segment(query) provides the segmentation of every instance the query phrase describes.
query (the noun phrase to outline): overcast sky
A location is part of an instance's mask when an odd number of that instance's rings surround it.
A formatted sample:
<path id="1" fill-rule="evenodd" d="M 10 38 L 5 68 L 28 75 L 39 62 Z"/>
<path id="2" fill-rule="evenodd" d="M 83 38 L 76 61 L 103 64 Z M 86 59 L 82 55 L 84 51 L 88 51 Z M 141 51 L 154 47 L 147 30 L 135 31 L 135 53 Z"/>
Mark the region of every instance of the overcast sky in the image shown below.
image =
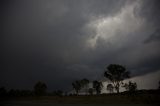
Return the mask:
<path id="1" fill-rule="evenodd" d="M 50 90 L 61 89 L 70 89 L 73 81 L 77 79 L 87 78 L 91 80 L 98 79 L 96 80 L 102 79 L 105 67 L 111 64 L 119 64 L 123 65 L 131 72 L 131 76 L 135 77 L 153 73 L 160 70 L 160 20 L 160 0 L 5 0 L 0 2 L 2 30 L 0 31 L 2 40 L 0 76 L 0 85 L 5 86 L 9 88 L 32 89 L 34 84 L 39 80 L 45 82 Z"/>

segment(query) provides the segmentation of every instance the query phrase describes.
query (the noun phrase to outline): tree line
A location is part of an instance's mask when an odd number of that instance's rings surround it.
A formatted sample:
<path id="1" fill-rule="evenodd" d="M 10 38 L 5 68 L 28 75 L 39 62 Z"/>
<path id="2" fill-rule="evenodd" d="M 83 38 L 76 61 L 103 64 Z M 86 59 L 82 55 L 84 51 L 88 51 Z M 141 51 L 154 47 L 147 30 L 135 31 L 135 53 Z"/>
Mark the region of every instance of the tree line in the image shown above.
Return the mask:
<path id="1" fill-rule="evenodd" d="M 137 85 L 136 82 L 129 81 L 128 83 L 124 83 L 123 81 L 128 78 L 130 78 L 130 72 L 126 70 L 126 69 L 124 66 L 116 64 L 111 64 L 105 68 L 104 77 L 108 79 L 110 83 L 107 84 L 106 89 L 107 90 L 111 93 L 113 93 L 113 91 L 116 91 L 118 95 L 121 92 L 119 91 L 121 87 L 125 88 L 126 90 L 129 94 L 133 94 L 137 89 Z M 47 85 L 43 82 L 39 81 L 34 85 L 33 90 L 25 90 L 11 89 L 8 91 L 3 87 L 0 88 L 0 94 L 1 98 L 3 96 L 42 96 L 46 95 L 51 96 L 57 96 L 68 95 L 66 91 L 64 94 L 64 92 L 60 90 L 56 90 L 52 92 L 48 93 L 47 90 Z M 82 90 L 83 89 L 85 94 L 88 95 L 93 95 L 93 94 L 95 91 L 97 95 L 102 93 L 101 92 L 102 88 L 104 87 L 101 81 L 97 81 L 97 80 L 92 81 L 92 86 L 93 84 L 92 88 L 89 88 L 89 83 L 91 83 L 88 79 L 85 78 L 81 80 L 77 80 L 72 83 L 72 86 L 75 92 L 75 95 L 79 95 L 80 90 Z M 160 91 L 160 81 L 159 84 L 159 88 L 158 88 Z"/>
<path id="2" fill-rule="evenodd" d="M 59 90 L 56 90 L 52 92 L 47 92 L 47 86 L 44 82 L 40 81 L 39 81 L 34 85 L 33 90 L 23 90 L 15 89 L 11 89 L 7 91 L 5 87 L 1 87 L 0 90 L 0 97 L 6 97 L 4 96 L 9 97 L 7 96 L 12 97 L 13 97 L 17 96 L 15 97 L 28 96 L 47 96 L 45 95 L 50 96 L 61 96 L 63 95 L 63 91 Z"/>
<path id="3" fill-rule="evenodd" d="M 109 93 L 113 93 L 113 90 L 116 90 L 118 94 L 119 92 L 120 87 L 125 87 L 126 89 L 126 90 L 134 92 L 132 91 L 135 91 L 137 89 L 137 85 L 134 81 L 134 83 L 130 81 L 129 83 L 125 83 L 124 85 L 123 80 L 129 78 L 130 78 L 130 72 L 126 70 L 126 68 L 124 66 L 116 64 L 110 64 L 110 65 L 106 67 L 106 69 L 104 73 L 104 77 L 106 77 L 111 83 L 110 82 L 107 86 L 107 90 L 111 92 Z M 75 90 L 76 94 L 77 96 L 79 92 L 79 91 L 85 87 L 83 86 L 88 86 L 89 82 L 89 80 L 87 79 L 84 79 L 80 80 L 76 80 L 76 81 L 72 83 L 73 89 Z M 103 87 L 103 86 L 102 82 L 95 80 L 92 82 L 93 88 L 90 88 L 89 87 L 88 92 L 91 96 L 95 90 L 96 94 L 100 94 Z"/>
<path id="4" fill-rule="evenodd" d="M 130 94 L 134 94 L 137 89 L 137 83 L 135 82 L 130 81 L 126 83 L 122 82 L 126 79 L 130 78 L 130 72 L 126 70 L 127 69 L 123 66 L 118 64 L 111 64 L 107 66 L 104 73 L 104 77 L 108 79 L 109 81 L 109 82 L 106 87 L 106 91 L 107 89 L 111 94 L 115 90 L 118 95 L 120 92 L 120 88 L 125 88 L 127 93 Z M 76 80 L 76 81 L 72 83 L 72 86 L 75 91 L 76 95 L 79 95 L 80 90 L 85 88 L 84 87 L 88 86 L 89 82 L 92 83 L 93 87 L 91 88 L 86 89 L 86 95 L 91 94 L 89 95 L 93 95 L 93 92 L 96 92 L 97 95 L 102 93 L 101 92 L 102 88 L 104 87 L 101 81 L 99 81 L 95 80 L 91 82 L 87 79 L 84 79 L 80 80 Z M 159 88 L 157 89 L 160 89 L 160 81 L 159 84 Z"/>

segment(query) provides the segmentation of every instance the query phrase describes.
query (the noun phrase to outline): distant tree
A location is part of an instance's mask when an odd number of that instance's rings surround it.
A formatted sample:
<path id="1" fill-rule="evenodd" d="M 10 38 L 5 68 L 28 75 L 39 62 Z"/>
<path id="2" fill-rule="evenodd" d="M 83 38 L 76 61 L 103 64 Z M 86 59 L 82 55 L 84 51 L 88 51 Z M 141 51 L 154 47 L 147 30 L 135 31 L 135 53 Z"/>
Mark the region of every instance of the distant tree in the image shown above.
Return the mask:
<path id="1" fill-rule="evenodd" d="M 15 96 L 21 96 L 21 91 L 18 89 L 16 89 L 15 92 Z"/>
<path id="2" fill-rule="evenodd" d="M 88 91 L 90 95 L 93 95 L 93 88 L 89 88 Z"/>
<path id="3" fill-rule="evenodd" d="M 131 82 L 130 80 L 127 84 L 126 82 L 123 87 L 125 87 L 125 89 L 131 93 L 133 93 L 137 90 L 137 86 L 136 82 Z"/>
<path id="4" fill-rule="evenodd" d="M 159 95 L 160 93 L 160 82 L 159 80 L 158 92 Z"/>
<path id="5" fill-rule="evenodd" d="M 23 96 L 33 96 L 34 95 L 33 91 L 29 90 L 24 90 L 14 89 L 10 89 L 7 93 L 6 91 L 8 97 L 9 96 L 14 96 L 18 97 Z"/>
<path id="6" fill-rule="evenodd" d="M 55 90 L 57 91 L 53 91 L 52 95 L 57 96 L 63 96 L 63 91 L 59 90 Z"/>
<path id="7" fill-rule="evenodd" d="M 159 80 L 159 85 L 158 89 L 160 90 L 160 82 Z"/>
<path id="8" fill-rule="evenodd" d="M 13 89 L 10 89 L 8 93 L 9 96 L 17 96 L 17 90 Z"/>
<path id="9" fill-rule="evenodd" d="M 39 81 L 39 82 L 36 83 L 34 87 L 34 91 L 35 95 L 40 96 L 42 96 L 46 94 L 47 86 L 44 82 Z"/>
<path id="10" fill-rule="evenodd" d="M 33 92 L 29 90 L 20 90 L 20 96 L 33 96 Z"/>
<path id="11" fill-rule="evenodd" d="M 100 94 L 101 92 L 102 86 L 103 88 L 102 82 L 96 81 L 97 80 L 93 81 L 93 87 L 96 91 L 97 94 Z"/>
<path id="12" fill-rule="evenodd" d="M 85 90 L 86 96 L 88 92 L 88 88 L 89 80 L 84 78 L 84 79 L 81 80 L 81 88 L 82 86 Z"/>
<path id="13" fill-rule="evenodd" d="M 116 64 L 111 64 L 107 67 L 107 71 L 105 71 L 104 76 L 109 79 L 112 83 L 117 92 L 118 93 L 119 93 L 119 89 L 121 85 L 122 84 L 124 79 L 129 78 L 129 73 L 130 75 L 129 71 L 126 71 L 126 68 L 120 65 Z"/>
<path id="14" fill-rule="evenodd" d="M 68 96 L 68 92 L 66 90 L 64 93 L 65 96 Z"/>
<path id="15" fill-rule="evenodd" d="M 81 81 L 76 80 L 76 81 L 72 83 L 73 88 L 75 91 L 77 96 L 81 88 Z"/>
<path id="16" fill-rule="evenodd" d="M 5 87 L 1 87 L 0 90 L 0 96 L 5 97 L 3 96 L 7 96 L 7 89 L 6 91 Z"/>
<path id="17" fill-rule="evenodd" d="M 107 86 L 107 90 L 111 93 L 113 93 L 113 90 L 114 88 L 112 84 L 108 84 Z"/>

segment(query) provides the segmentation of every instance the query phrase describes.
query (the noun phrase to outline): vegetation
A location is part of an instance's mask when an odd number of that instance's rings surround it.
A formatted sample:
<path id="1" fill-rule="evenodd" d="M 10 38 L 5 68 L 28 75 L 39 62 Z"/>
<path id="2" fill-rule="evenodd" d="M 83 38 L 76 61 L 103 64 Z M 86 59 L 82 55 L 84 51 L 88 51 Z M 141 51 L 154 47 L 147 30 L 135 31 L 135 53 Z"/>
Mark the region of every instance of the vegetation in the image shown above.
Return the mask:
<path id="1" fill-rule="evenodd" d="M 16 97 L 4 98 L 0 99 L 0 106 L 3 103 L 7 103 L 7 105 L 6 106 L 10 104 L 8 103 L 15 103 L 15 105 L 13 104 L 11 104 L 15 106 L 19 105 L 23 105 L 23 101 L 26 101 L 28 106 L 30 103 L 34 103 L 31 105 L 43 104 L 43 102 L 45 106 L 46 102 L 48 104 L 53 104 L 51 105 L 60 104 L 158 104 L 160 103 L 159 98 L 160 100 L 160 96 L 157 91 L 158 90 L 138 90 L 135 92 L 135 96 L 129 96 L 128 98 L 128 92 L 120 92 L 119 94 L 113 93 L 115 94 L 108 94 L 94 95 L 82 96 L 84 95 L 74 96 L 75 95 L 69 96 L 42 96 L 34 97 L 36 96 L 26 97 Z M 17 102 L 14 102 L 15 101 Z M 27 102 L 28 101 L 30 102 Z"/>
<path id="2" fill-rule="evenodd" d="M 51 93 L 48 94 L 51 96 L 63 96 L 63 91 L 61 90 L 56 90 Z"/>
<path id="3" fill-rule="evenodd" d="M 81 88 L 84 88 L 85 90 L 86 96 L 88 93 L 88 88 L 89 80 L 85 78 L 81 80 Z"/>
<path id="4" fill-rule="evenodd" d="M 109 79 L 112 83 L 117 92 L 118 93 L 119 93 L 119 89 L 122 84 L 123 84 L 123 80 L 130 77 L 129 74 L 130 74 L 129 71 L 126 71 L 126 68 L 120 65 L 115 64 L 111 64 L 107 67 L 107 71 L 105 71 L 104 76 Z"/>
<path id="5" fill-rule="evenodd" d="M 160 90 L 160 82 L 159 80 L 159 85 L 158 89 Z"/>
<path id="6" fill-rule="evenodd" d="M 71 84 L 76 93 L 76 97 L 75 99 L 75 95 L 68 95 L 66 91 L 65 94 L 60 90 L 56 90 L 52 92 L 51 93 L 47 92 L 47 85 L 43 82 L 40 81 L 35 84 L 33 90 L 25 90 L 11 89 L 7 91 L 5 87 L 1 87 L 0 90 L 0 101 L 1 101 L 6 98 L 13 98 L 11 97 L 22 98 L 32 100 L 36 100 L 48 102 L 59 103 L 92 103 L 90 104 L 96 103 L 100 104 L 111 103 L 123 103 L 121 104 L 128 103 L 159 103 L 160 95 L 160 83 L 159 81 L 159 86 L 157 90 L 137 90 L 137 86 L 136 82 L 129 81 L 128 83 L 123 83 L 123 79 L 129 78 L 130 74 L 123 66 L 115 64 L 112 64 L 108 66 L 106 72 L 105 70 L 104 76 L 110 80 L 111 82 L 106 86 L 106 90 L 107 90 L 111 93 L 109 94 L 101 94 L 101 89 L 102 91 L 103 86 L 102 82 L 95 80 L 91 83 L 93 83 L 93 88 L 89 88 L 89 80 L 85 78 L 81 80 L 77 80 Z M 81 95 L 79 95 L 79 90 L 84 89 L 87 96 Z M 118 92 L 120 87 L 123 87 L 127 90 L 123 92 Z M 114 88 L 117 92 L 118 93 L 113 93 Z M 95 91 L 97 95 L 92 95 Z"/>
<path id="7" fill-rule="evenodd" d="M 135 81 L 134 83 L 130 81 L 127 83 L 125 83 L 123 87 L 125 87 L 126 91 L 130 91 L 128 92 L 133 93 L 137 90 L 137 85 Z"/>
<path id="8" fill-rule="evenodd" d="M 40 81 L 36 83 L 34 87 L 34 91 L 35 95 L 40 96 L 46 95 L 47 85 L 44 83 Z"/>
<path id="9" fill-rule="evenodd" d="M 88 91 L 90 95 L 93 95 L 93 88 L 89 88 Z"/>
<path id="10" fill-rule="evenodd" d="M 88 92 L 88 88 L 89 80 L 85 78 L 81 80 L 76 80 L 76 81 L 72 83 L 72 86 L 76 93 L 77 96 L 79 92 L 83 87 L 85 90 L 86 96 Z"/>
<path id="11" fill-rule="evenodd" d="M 113 93 L 113 90 L 114 88 L 112 84 L 108 84 L 107 86 L 107 90 L 111 93 Z"/>
<path id="12" fill-rule="evenodd" d="M 103 88 L 102 82 L 96 81 L 97 80 L 93 81 L 93 87 L 96 91 L 97 95 L 101 93 L 102 86 Z"/>
<path id="13" fill-rule="evenodd" d="M 1 97 L 6 96 L 7 92 L 8 91 L 4 88 L 6 87 L 1 87 L 0 90 L 0 96 L 3 96 Z"/>
<path id="14" fill-rule="evenodd" d="M 75 91 L 78 96 L 78 94 L 81 88 L 81 82 L 77 80 L 76 81 L 72 83 L 73 88 Z"/>

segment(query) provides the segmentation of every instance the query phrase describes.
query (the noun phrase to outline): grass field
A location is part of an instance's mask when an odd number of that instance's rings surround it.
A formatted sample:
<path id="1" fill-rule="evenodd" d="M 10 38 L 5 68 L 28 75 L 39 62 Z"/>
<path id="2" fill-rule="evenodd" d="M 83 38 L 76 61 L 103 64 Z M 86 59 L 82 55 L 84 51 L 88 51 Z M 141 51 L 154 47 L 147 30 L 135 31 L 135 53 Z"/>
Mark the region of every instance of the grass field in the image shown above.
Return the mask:
<path id="1" fill-rule="evenodd" d="M 147 94 L 143 94 L 138 95 L 134 95 L 132 96 L 124 95 L 101 95 L 85 96 L 53 96 L 49 96 L 33 97 L 23 97 L 5 98 L 1 98 L 1 104 L 10 103 L 15 103 L 13 102 L 19 103 L 23 103 L 24 101 L 28 103 L 45 103 L 62 104 L 160 104 L 160 97 L 159 95 Z"/>

